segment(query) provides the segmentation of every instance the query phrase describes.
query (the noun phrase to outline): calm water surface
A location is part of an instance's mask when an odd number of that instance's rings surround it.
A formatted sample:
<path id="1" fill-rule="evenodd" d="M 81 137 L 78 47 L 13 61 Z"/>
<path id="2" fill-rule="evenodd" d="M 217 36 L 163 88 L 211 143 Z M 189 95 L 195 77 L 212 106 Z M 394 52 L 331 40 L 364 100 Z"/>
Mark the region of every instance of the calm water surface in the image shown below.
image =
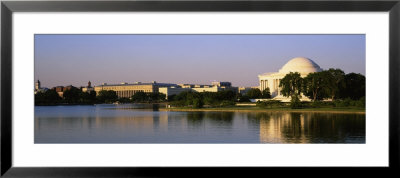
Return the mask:
<path id="1" fill-rule="evenodd" d="M 126 104 L 120 105 L 72 106 L 35 106 L 35 143 L 365 143 L 365 114 L 312 113 L 267 112 L 183 112 L 159 111 L 158 108 L 163 106 L 153 105 Z"/>

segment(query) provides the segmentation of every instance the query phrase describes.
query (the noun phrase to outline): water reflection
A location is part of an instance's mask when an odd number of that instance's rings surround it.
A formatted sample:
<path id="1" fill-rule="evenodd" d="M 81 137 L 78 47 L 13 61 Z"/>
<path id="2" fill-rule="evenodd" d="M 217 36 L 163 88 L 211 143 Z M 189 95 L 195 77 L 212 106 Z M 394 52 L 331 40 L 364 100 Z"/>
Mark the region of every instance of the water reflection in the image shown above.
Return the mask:
<path id="1" fill-rule="evenodd" d="M 269 113 L 263 112 L 175 112 L 159 111 L 157 106 L 129 105 L 100 105 L 96 106 L 53 106 L 35 107 L 35 143 L 365 143 L 365 114 L 308 113 L 273 112 Z"/>
<path id="2" fill-rule="evenodd" d="M 147 104 L 143 103 L 141 104 L 122 104 L 118 105 L 110 104 L 102 104 L 99 106 L 104 108 L 102 109 L 106 109 L 123 110 L 142 109 L 145 110 L 159 111 L 159 109 L 160 107 L 165 108 L 165 105 L 167 104 Z"/>
<path id="3" fill-rule="evenodd" d="M 347 114 L 325 113 L 298 113 L 294 112 L 290 113 L 279 112 L 263 113 L 248 113 L 248 117 L 251 124 L 260 126 L 260 142 L 263 143 L 346 143 L 350 142 L 355 143 L 365 143 L 365 114 Z"/>

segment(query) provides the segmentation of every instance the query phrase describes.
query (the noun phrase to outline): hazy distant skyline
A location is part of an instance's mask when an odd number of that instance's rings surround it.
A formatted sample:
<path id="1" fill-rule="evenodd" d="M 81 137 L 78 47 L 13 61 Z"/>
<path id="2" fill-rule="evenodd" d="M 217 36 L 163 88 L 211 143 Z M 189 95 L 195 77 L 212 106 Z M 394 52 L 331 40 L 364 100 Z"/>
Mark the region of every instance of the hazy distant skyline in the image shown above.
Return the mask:
<path id="1" fill-rule="evenodd" d="M 92 81 L 92 85 L 99 85 L 103 83 L 111 84 L 125 82 L 131 83 L 136 82 L 182 83 L 209 84 L 213 81 L 229 81 L 234 86 L 258 86 L 258 75 L 267 72 L 277 72 L 289 60 L 296 57 L 305 57 L 311 59 L 324 69 L 335 68 L 341 68 L 346 74 L 351 72 L 365 74 L 365 35 L 146 35 L 35 35 L 35 81 L 39 79 L 43 87 L 48 87 L 72 85 L 77 86 L 86 86 L 88 81 Z"/>

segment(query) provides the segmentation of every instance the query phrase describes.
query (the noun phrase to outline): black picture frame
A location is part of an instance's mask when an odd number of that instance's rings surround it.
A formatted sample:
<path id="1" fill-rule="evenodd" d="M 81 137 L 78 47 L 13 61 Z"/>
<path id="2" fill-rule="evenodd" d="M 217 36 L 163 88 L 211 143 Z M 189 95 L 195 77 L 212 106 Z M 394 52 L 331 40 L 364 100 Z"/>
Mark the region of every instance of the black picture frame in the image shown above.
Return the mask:
<path id="1" fill-rule="evenodd" d="M 1 175 L 5 177 L 143 177 L 190 176 L 194 175 L 198 176 L 235 175 L 239 173 L 245 173 L 247 178 L 251 175 L 264 174 L 276 168 L 277 172 L 294 174 L 305 171 L 309 177 L 311 169 L 328 170 L 330 175 L 341 175 L 343 172 L 324 167 L 310 168 L 302 167 L 307 170 L 298 170 L 299 168 L 266 167 L 250 168 L 237 167 L 233 168 L 229 167 L 217 168 L 209 167 L 195 168 L 191 167 L 179 168 L 156 167 L 148 168 L 113 167 L 99 168 L 95 167 L 85 168 L 81 167 L 69 168 L 29 168 L 13 167 L 12 162 L 12 68 L 12 24 L 13 12 L 90 12 L 157 11 L 168 12 L 199 11 L 204 12 L 227 11 L 284 11 L 307 12 L 313 11 L 356 12 L 389 12 L 389 84 L 389 138 L 389 167 L 363 167 L 341 168 L 347 171 L 346 175 L 353 174 L 367 174 L 371 171 L 387 172 L 397 170 L 399 166 L 399 116 L 400 89 L 399 85 L 400 75 L 400 4 L 400 0 L 383 1 L 379 0 L 357 1 L 291 1 L 284 0 L 280 1 L 1 1 L 1 8 Z"/>

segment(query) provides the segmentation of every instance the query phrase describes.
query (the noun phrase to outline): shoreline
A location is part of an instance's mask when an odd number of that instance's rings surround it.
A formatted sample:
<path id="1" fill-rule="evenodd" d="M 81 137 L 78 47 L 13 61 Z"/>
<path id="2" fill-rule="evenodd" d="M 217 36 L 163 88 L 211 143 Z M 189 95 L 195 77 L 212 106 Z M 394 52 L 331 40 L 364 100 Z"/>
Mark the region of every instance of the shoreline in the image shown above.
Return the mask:
<path id="1" fill-rule="evenodd" d="M 71 106 L 88 105 L 116 105 L 133 104 L 155 104 L 164 105 L 162 104 L 166 105 L 168 103 L 117 103 L 119 104 L 115 103 L 58 103 L 56 104 L 34 104 L 34 106 Z"/>
<path id="2" fill-rule="evenodd" d="M 188 112 L 194 112 L 198 111 L 209 112 L 268 112 L 283 112 L 304 113 L 338 113 L 361 114 L 366 114 L 366 110 L 365 109 L 357 108 L 304 108 L 300 109 L 282 108 L 261 108 L 253 106 L 248 107 L 244 106 L 240 107 L 241 106 L 237 107 L 233 107 L 209 108 L 167 108 L 161 107 L 157 109 L 160 111 L 165 111 Z M 89 106 L 102 105 L 100 104 L 57 104 L 55 105 L 34 105 L 37 106 L 80 106 L 78 105 L 85 106 Z M 165 104 L 163 103 L 132 103 L 135 104 Z M 111 102 L 110 105 L 114 105 Z"/>
<path id="3" fill-rule="evenodd" d="M 284 108 L 280 109 L 274 108 L 270 109 L 266 109 L 256 108 L 251 109 L 223 108 L 201 108 L 197 109 L 189 108 L 159 108 L 159 111 L 169 111 L 188 112 L 205 111 L 210 112 L 208 111 L 223 112 L 289 112 L 306 113 L 304 112 L 311 113 L 309 112 L 318 113 L 343 113 L 362 114 L 366 114 L 366 111 L 358 110 L 340 109 L 324 108 L 310 109 L 312 108 L 302 109 L 296 109 Z"/>

